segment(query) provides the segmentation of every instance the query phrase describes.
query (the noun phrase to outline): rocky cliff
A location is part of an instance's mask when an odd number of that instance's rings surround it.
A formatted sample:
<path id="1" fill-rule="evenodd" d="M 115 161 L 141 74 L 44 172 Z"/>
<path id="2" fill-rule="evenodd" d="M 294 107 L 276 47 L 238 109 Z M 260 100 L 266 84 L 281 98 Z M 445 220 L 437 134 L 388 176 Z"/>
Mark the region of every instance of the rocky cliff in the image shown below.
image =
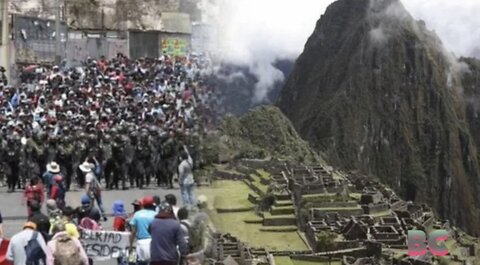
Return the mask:
<path id="1" fill-rule="evenodd" d="M 423 22 L 415 21 L 398 0 L 339 0 L 331 5 L 318 22 L 280 96 L 277 104 L 294 125 L 301 135 L 326 156 L 332 164 L 348 169 L 357 169 L 376 176 L 395 189 L 406 199 L 429 203 L 441 217 L 450 218 L 457 225 L 476 235 L 480 234 L 480 215 L 478 202 L 480 198 L 480 174 L 475 141 L 479 141 L 478 131 L 474 131 L 475 121 L 466 113 L 473 113 L 464 93 L 464 86 L 466 81 L 474 86 L 478 83 L 474 76 L 468 82 L 468 64 L 458 61 L 444 49 L 441 42 L 436 35 L 428 30 Z"/>

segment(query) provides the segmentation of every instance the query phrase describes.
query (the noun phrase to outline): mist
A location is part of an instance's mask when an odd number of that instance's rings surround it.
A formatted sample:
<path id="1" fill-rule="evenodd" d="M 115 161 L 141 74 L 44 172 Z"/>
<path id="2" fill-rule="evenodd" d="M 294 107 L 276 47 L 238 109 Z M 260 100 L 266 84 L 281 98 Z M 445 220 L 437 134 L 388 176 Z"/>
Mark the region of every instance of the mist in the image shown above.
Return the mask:
<path id="1" fill-rule="evenodd" d="M 255 91 L 252 101 L 257 102 L 263 101 L 275 84 L 284 81 L 286 77 L 280 70 L 274 67 L 275 62 L 279 60 L 295 60 L 303 50 L 308 38 L 313 32 L 317 21 L 333 1 L 328 0 L 217 0 L 221 10 L 218 13 L 220 48 L 223 58 L 228 62 L 248 67 L 258 80 L 255 86 Z M 406 8 L 415 18 L 424 20 L 428 28 L 435 31 L 442 40 L 447 50 L 453 52 L 457 56 L 480 56 L 480 4 L 479 0 L 459 0 L 455 1 L 439 0 L 403 0 L 402 2 Z M 374 32 L 376 38 L 383 40 L 382 32 Z"/>

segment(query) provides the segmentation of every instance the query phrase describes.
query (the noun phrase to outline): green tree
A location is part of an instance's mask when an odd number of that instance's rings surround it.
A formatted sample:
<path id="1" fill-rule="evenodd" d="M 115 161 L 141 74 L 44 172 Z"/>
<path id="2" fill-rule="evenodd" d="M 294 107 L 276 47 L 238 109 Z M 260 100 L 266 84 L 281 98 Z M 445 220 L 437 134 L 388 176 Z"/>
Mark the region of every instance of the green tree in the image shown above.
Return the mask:
<path id="1" fill-rule="evenodd" d="M 325 252 L 327 252 L 333 249 L 335 244 L 335 240 L 337 236 L 337 234 L 332 232 L 326 231 L 321 231 L 317 236 L 317 243 L 319 244 L 320 250 L 320 251 Z"/>

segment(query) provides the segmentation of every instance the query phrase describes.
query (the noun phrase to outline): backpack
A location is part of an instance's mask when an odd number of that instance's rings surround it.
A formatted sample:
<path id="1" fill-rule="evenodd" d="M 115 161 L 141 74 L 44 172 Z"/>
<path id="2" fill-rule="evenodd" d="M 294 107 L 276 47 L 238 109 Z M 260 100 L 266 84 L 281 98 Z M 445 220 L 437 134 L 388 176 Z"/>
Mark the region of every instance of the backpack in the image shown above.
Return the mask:
<path id="1" fill-rule="evenodd" d="M 57 184 L 58 188 L 59 188 L 57 200 L 65 201 L 66 191 L 65 183 L 62 180 L 62 182 Z"/>
<path id="2" fill-rule="evenodd" d="M 83 217 L 85 218 L 82 218 L 79 224 L 79 226 L 81 229 L 97 231 L 102 229 L 99 223 L 98 223 L 94 220 L 88 217 Z"/>
<path id="3" fill-rule="evenodd" d="M 100 194 L 101 190 L 100 184 L 95 174 L 94 173 L 94 177 L 90 184 L 90 189 L 93 193 L 93 194 L 97 195 Z"/>
<path id="4" fill-rule="evenodd" d="M 54 265 L 84 265 L 80 253 L 80 249 L 72 239 L 68 236 L 64 236 L 57 239 L 56 244 L 56 249 L 54 254 L 53 252 L 54 261 Z"/>
<path id="5" fill-rule="evenodd" d="M 34 231 L 31 239 L 30 239 L 25 247 L 26 259 L 26 265 L 39 265 L 41 261 L 43 263 L 41 264 L 46 264 L 46 255 L 44 251 L 37 240 L 39 232 L 35 231 Z"/>

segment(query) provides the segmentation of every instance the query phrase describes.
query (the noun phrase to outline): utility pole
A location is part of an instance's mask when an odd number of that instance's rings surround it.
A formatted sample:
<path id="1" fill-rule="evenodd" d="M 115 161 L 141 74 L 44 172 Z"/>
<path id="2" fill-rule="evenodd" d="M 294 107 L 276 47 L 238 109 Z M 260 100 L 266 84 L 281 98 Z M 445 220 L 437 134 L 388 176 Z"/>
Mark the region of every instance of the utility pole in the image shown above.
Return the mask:
<path id="1" fill-rule="evenodd" d="M 62 55 L 61 52 L 61 42 L 60 23 L 60 15 L 61 11 L 60 0 L 56 0 L 56 13 L 55 30 L 56 44 L 55 49 L 56 51 L 55 62 L 58 66 L 60 64 Z"/>
<path id="2" fill-rule="evenodd" d="M 4 67 L 6 70 L 6 75 L 10 82 L 11 82 L 10 71 L 10 54 L 9 23 L 8 12 L 9 0 L 0 0 L 0 9 L 2 16 L 2 25 L 1 44 L 0 65 Z"/>

